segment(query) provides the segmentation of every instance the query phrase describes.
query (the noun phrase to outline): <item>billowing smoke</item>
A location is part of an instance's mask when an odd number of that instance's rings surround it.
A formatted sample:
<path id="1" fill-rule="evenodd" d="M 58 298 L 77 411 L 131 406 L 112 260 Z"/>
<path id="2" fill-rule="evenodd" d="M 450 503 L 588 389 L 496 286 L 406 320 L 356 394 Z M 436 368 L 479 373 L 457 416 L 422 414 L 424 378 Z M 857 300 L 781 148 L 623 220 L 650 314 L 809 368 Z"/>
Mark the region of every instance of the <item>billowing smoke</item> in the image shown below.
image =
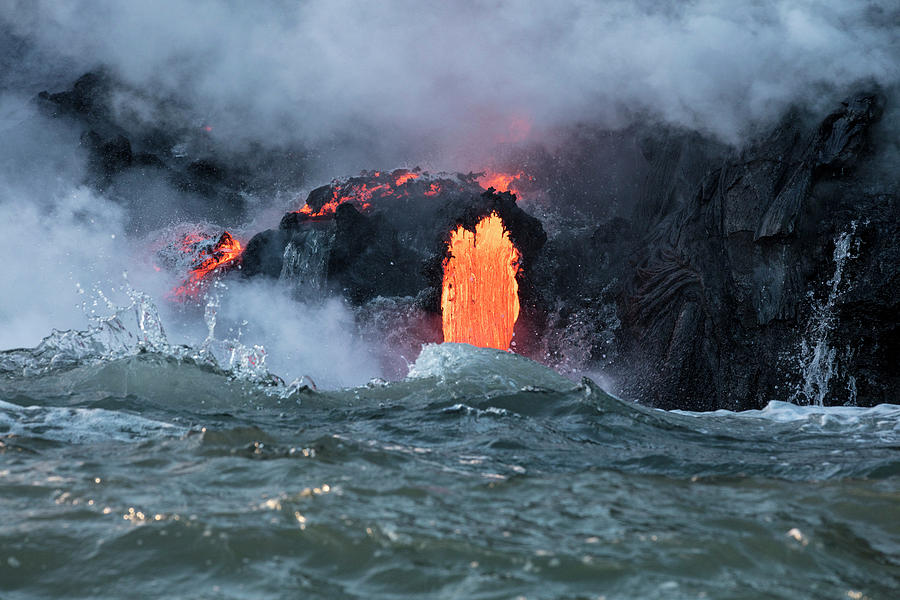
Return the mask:
<path id="1" fill-rule="evenodd" d="M 162 0 L 158 2 L 15 0 L 0 5 L 0 235 L 8 248 L 0 310 L 0 348 L 35 343 L 52 328 L 77 326 L 82 287 L 119 284 L 123 272 L 160 297 L 169 283 L 153 273 L 152 264 L 135 259 L 147 238 L 135 232 L 158 228 L 197 212 L 189 207 L 191 198 L 159 178 L 120 179 L 100 192 L 85 187 L 87 153 L 78 132 L 64 120 L 43 117 L 30 102 L 38 91 L 67 89 L 82 73 L 103 69 L 130 88 L 114 102 L 123 123 L 165 122 L 172 115 L 158 111 L 164 105 L 205 129 L 220 154 L 252 152 L 253 148 L 303 147 L 318 171 L 305 186 L 359 170 L 419 164 L 438 169 L 477 169 L 498 143 L 540 140 L 542 136 L 583 123 L 614 129 L 655 121 L 694 130 L 733 145 L 781 116 L 788 106 L 829 107 L 849 88 L 861 82 L 895 87 L 900 79 L 900 9 L 894 1 L 785 0 L 664 2 L 632 1 L 554 3 L 541 1 L 353 2 L 348 0 L 247 2 Z M 340 334 L 345 315 L 329 307 L 315 319 L 294 318 L 289 327 L 299 346 L 322 334 L 340 342 L 323 355 L 298 351 L 296 358 L 314 368 L 338 362 L 339 346 L 355 347 L 345 355 L 366 378 L 375 370 L 365 351 Z M 285 208 L 283 199 L 255 198 L 254 214 L 279 215 Z M 279 328 L 257 321 L 258 340 L 277 344 Z M 260 290 L 247 288 L 244 300 L 264 311 Z"/>

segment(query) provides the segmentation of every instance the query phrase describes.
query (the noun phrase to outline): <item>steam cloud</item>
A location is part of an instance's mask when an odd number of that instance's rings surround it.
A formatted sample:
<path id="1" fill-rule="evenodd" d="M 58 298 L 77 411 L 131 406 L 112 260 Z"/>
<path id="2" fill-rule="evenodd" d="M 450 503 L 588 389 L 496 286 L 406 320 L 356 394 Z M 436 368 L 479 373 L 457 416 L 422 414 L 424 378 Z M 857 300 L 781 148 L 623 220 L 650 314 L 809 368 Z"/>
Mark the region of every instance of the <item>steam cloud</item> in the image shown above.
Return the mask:
<path id="1" fill-rule="evenodd" d="M 900 55 L 900 8 L 894 1 L 770 0 L 742 3 L 719 0 L 662 3 L 643 1 L 549 3 L 538 0 L 515 2 L 473 0 L 453 3 L 328 1 L 251 3 L 162 1 L 149 4 L 96 0 L 79 2 L 21 1 L 0 11 L 10 30 L 40 47 L 42 61 L 55 56 L 83 72 L 103 63 L 132 84 L 185 100 L 216 126 L 216 135 L 274 143 L 303 139 L 315 141 L 367 131 L 387 137 L 386 143 L 417 147 L 417 140 L 460 141 L 507 135 L 516 118 L 531 118 L 537 128 L 584 120 L 622 126 L 631 118 L 648 116 L 711 133 L 733 143 L 753 124 L 776 117 L 790 103 L 821 99 L 823 91 L 868 79 L 891 85 L 899 79 L 896 57 Z"/>
<path id="2" fill-rule="evenodd" d="M 62 90 L 83 73 L 102 66 L 149 97 L 174 100 L 201 121 L 214 125 L 212 135 L 223 147 L 240 148 L 251 142 L 269 146 L 302 144 L 342 161 L 338 176 L 359 168 L 389 167 L 405 161 L 452 169 L 477 168 L 477 147 L 584 122 L 615 128 L 640 120 L 653 120 L 698 130 L 732 144 L 781 115 L 788 105 L 829 106 L 851 85 L 871 81 L 890 88 L 900 82 L 900 8 L 895 1 L 786 0 L 669 2 L 632 1 L 552 3 L 540 0 L 427 3 L 409 1 L 355 2 L 349 0 L 246 2 L 161 0 L 157 2 L 14 0 L 0 5 L 0 135 L 0 237 L 20 250 L 3 275 L 4 293 L 0 301 L 0 348 L 34 343 L 52 327 L 76 326 L 77 282 L 114 282 L 129 264 L 125 216 L 116 204 L 83 188 L 84 152 L 75 133 L 38 115 L 27 101 L 41 89 Z M 299 338 L 313 325 L 302 320 L 290 325 Z M 154 118 L 133 101 L 129 108 L 141 118 Z M 324 332 L 343 319 L 324 317 Z M 165 289 L 147 274 L 145 286 Z"/>

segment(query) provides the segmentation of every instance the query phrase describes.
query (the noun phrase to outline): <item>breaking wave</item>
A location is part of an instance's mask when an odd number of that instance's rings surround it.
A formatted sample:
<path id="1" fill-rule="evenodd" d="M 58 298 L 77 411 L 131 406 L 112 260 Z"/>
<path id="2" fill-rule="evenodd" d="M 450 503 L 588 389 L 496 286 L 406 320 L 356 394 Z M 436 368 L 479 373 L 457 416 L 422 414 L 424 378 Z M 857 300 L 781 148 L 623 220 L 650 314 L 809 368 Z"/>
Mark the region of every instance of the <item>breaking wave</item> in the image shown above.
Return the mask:
<path id="1" fill-rule="evenodd" d="M 729 597 L 736 587 L 779 599 L 804 595 L 763 574 L 780 569 L 799 577 L 798 586 L 836 597 L 864 589 L 868 597 L 887 597 L 899 582 L 883 568 L 861 585 L 855 575 L 876 565 L 896 565 L 895 509 L 900 462 L 900 405 L 869 408 L 796 406 L 774 401 L 759 411 L 698 413 L 652 409 L 610 396 L 587 377 L 576 383 L 522 356 L 459 344 L 426 345 L 405 379 L 334 390 L 316 390 L 311 381 L 285 382 L 232 355 L 213 335 L 198 347 L 170 344 L 151 301 L 135 292 L 131 303 L 82 331 L 54 332 L 35 348 L 0 352 L 0 497 L 18 524 L 0 531 L 0 591 L 26 589 L 57 597 L 77 586 L 96 596 L 152 595 L 165 588 L 175 594 L 280 597 L 300 583 L 314 597 L 386 597 L 419 597 L 438 591 L 450 596 L 476 583 L 506 597 L 538 589 L 552 597 L 610 589 L 609 597 Z M 734 571 L 728 565 L 750 556 L 754 567 Z M 95 577 L 111 564 L 122 577 Z M 93 540 L 94 551 L 82 553 L 85 540 Z"/>

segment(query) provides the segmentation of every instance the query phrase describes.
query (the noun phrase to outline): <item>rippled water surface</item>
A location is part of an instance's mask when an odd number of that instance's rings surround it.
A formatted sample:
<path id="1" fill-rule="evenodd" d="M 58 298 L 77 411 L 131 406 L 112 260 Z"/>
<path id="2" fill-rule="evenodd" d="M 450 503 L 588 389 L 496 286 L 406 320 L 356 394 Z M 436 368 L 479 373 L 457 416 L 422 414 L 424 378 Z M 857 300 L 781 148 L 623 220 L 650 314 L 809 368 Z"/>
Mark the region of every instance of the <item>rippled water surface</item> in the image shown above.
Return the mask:
<path id="1" fill-rule="evenodd" d="M 665 413 L 614 399 L 587 380 L 576 384 L 539 365 L 511 354 L 456 345 L 428 346 L 406 380 L 332 392 L 314 392 L 301 386 L 274 392 L 186 355 L 149 351 L 106 360 L 72 361 L 39 369 L 24 365 L 21 354 L 4 353 L 0 375 L 0 598 L 64 597 L 297 598 L 896 598 L 900 584 L 900 407 L 889 404 L 870 409 L 801 407 L 780 403 L 746 413 Z"/>

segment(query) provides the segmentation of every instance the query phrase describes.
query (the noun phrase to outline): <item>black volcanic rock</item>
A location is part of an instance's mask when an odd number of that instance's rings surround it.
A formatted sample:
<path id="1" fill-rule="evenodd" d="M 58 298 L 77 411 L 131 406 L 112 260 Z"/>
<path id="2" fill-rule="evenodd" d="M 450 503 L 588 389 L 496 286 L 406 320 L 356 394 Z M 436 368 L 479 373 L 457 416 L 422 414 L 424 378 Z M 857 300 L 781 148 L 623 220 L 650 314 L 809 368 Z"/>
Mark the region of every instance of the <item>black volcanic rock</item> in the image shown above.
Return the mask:
<path id="1" fill-rule="evenodd" d="M 421 252 L 400 242 L 400 233 L 388 217 L 382 214 L 368 215 L 363 214 L 350 204 L 342 204 L 335 213 L 334 241 L 327 265 L 329 277 L 348 300 L 355 304 L 362 304 L 377 297 L 416 296 L 426 284 L 422 273 Z"/>
<path id="2" fill-rule="evenodd" d="M 109 119 L 109 100 L 111 83 L 108 74 L 101 72 L 90 72 L 83 75 L 74 82 L 71 90 L 55 93 L 44 91 L 39 93 L 38 97 L 46 102 L 56 114 L 67 114 L 80 115 L 89 119 Z"/>
<path id="3" fill-rule="evenodd" d="M 534 261 L 546 242 L 547 237 L 540 221 L 520 208 L 514 195 L 508 192 L 498 192 L 491 188 L 476 195 L 449 198 L 441 207 L 438 213 L 443 222 L 439 224 L 438 231 L 442 232 L 441 239 L 446 243 L 449 238 L 449 232 L 461 226 L 472 231 L 481 219 L 495 212 L 502 220 L 512 241 L 523 255 L 523 264 L 527 266 Z"/>
<path id="4" fill-rule="evenodd" d="M 882 99 L 875 93 L 855 95 L 810 131 L 797 118 L 788 118 L 768 137 L 709 173 L 696 186 L 695 196 L 663 217 L 645 239 L 620 296 L 621 328 L 618 341 L 625 352 L 621 372 L 642 374 L 625 378 L 625 392 L 664 408 L 733 409 L 759 408 L 772 399 L 787 399 L 790 390 L 802 390 L 805 376 L 803 342 L 809 347 L 817 319 L 836 319 L 825 330 L 822 350 L 835 349 L 834 366 L 841 371 L 825 383 L 829 403 L 851 401 L 867 404 L 888 400 L 897 377 L 896 360 L 897 303 L 896 218 L 871 222 L 886 211 L 898 215 L 898 196 L 869 194 L 873 182 L 856 179 L 853 168 L 870 156 L 871 131 L 881 115 Z M 856 255 L 840 266 L 836 262 L 834 241 L 844 234 L 857 239 L 863 230 L 869 230 L 874 243 L 859 243 Z M 839 317 L 842 311 L 868 320 L 863 337 L 859 327 Z M 848 294 L 839 285 L 829 301 L 830 283 L 841 268 Z M 865 398 L 860 392 L 861 369 L 867 370 Z M 830 303 L 827 315 L 817 308 Z M 796 400 L 814 401 L 800 393 Z M 854 311 L 844 307 L 852 300 Z"/>
<path id="5" fill-rule="evenodd" d="M 241 272 L 244 277 L 266 276 L 273 278 L 278 278 L 281 272 L 285 249 L 291 238 L 290 233 L 283 230 L 268 230 L 255 234 L 248 242 L 242 255 L 242 265 Z"/>
<path id="6" fill-rule="evenodd" d="M 314 213 L 321 210 L 324 205 L 333 197 L 333 185 L 325 185 L 314 189 L 310 192 L 307 198 L 306 203 Z"/>
<path id="7" fill-rule="evenodd" d="M 577 203 L 566 217 L 564 207 L 552 207 L 562 218 L 549 241 L 541 221 L 520 208 L 512 194 L 478 190 L 470 176 L 460 176 L 436 195 L 427 195 L 430 178 L 423 173 L 403 194 L 384 192 L 383 184 L 397 174 L 370 173 L 315 189 L 307 200 L 309 214 L 287 213 L 277 229 L 255 237 L 245 255 L 245 275 L 284 276 L 284 259 L 305 248 L 328 248 L 321 268 L 328 289 L 360 307 L 379 298 L 416 298 L 415 304 L 429 314 L 439 315 L 442 269 L 450 233 L 460 226 L 471 229 L 492 211 L 499 214 L 524 258 L 520 286 L 521 314 L 516 326 L 517 352 L 556 364 L 596 364 L 610 371 L 625 396 L 661 407 L 701 410 L 759 408 L 774 399 L 810 402 L 873 404 L 892 400 L 898 382 L 898 258 L 898 186 L 885 181 L 877 137 L 884 102 L 878 93 L 856 95 L 820 120 L 792 111 L 772 131 L 737 154 L 693 132 L 633 130 L 634 147 L 640 148 L 645 165 L 629 154 L 629 168 L 644 174 L 643 182 L 628 189 L 633 206 L 617 203 L 602 223 L 592 222 L 603 210 L 585 214 Z M 366 201 L 345 202 L 330 217 L 324 208 L 348 190 L 383 190 Z M 629 146 L 620 135 L 616 147 Z"/>
<path id="8" fill-rule="evenodd" d="M 108 185 L 114 175 L 126 169 L 132 165 L 134 159 L 130 143 L 127 137 L 120 134 L 110 138 L 104 139 L 95 130 L 91 130 L 82 135 L 82 144 L 88 147 L 91 152 L 90 167 L 95 177 L 99 179 L 104 187 Z"/>
<path id="9" fill-rule="evenodd" d="M 113 109 L 113 98 L 118 93 L 120 97 L 134 92 L 107 73 L 101 72 L 83 74 L 73 85 L 72 89 L 56 93 L 40 92 L 36 100 L 46 113 L 54 117 L 73 120 L 84 128 L 82 143 L 89 153 L 90 178 L 88 182 L 102 190 L 109 188 L 118 176 L 147 172 L 147 167 L 160 175 L 176 189 L 204 200 L 198 204 L 203 214 L 191 215 L 195 217 L 207 217 L 211 215 L 226 221 L 239 218 L 244 208 L 239 177 L 229 169 L 207 158 L 185 160 L 172 150 L 178 146 L 178 140 L 187 136 L 199 137 L 202 133 L 173 130 L 164 133 L 160 127 L 132 122 L 123 111 Z M 139 194 L 133 202 L 140 203 Z M 173 106 L 168 112 L 176 112 Z"/>

